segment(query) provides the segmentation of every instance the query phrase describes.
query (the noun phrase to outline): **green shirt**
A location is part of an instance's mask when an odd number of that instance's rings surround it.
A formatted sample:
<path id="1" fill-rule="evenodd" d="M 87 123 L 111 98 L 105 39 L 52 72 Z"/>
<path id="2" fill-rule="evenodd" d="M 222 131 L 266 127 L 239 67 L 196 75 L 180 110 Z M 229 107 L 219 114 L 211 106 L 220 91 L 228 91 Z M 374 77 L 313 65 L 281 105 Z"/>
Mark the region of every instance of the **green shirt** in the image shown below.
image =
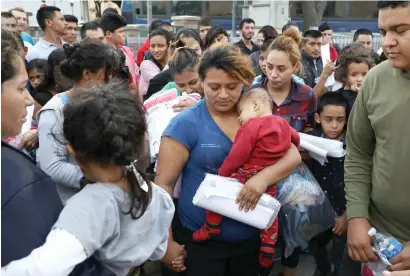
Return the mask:
<path id="1" fill-rule="evenodd" d="M 182 96 L 182 94 L 177 88 L 175 82 L 170 82 L 164 86 L 161 90 L 162 91 L 167 91 L 171 89 L 176 89 L 178 94 L 178 96 Z"/>
<path id="2" fill-rule="evenodd" d="M 347 144 L 347 153 L 345 163 L 345 187 L 347 203 L 347 213 L 348 219 L 359 217 L 368 218 L 371 224 L 379 230 L 390 234 L 403 241 L 410 241 L 410 151 L 410 113 L 410 73 L 393 68 L 389 61 L 385 61 L 371 70 L 367 75 L 359 92 L 351 114 L 349 120 L 346 140 Z"/>

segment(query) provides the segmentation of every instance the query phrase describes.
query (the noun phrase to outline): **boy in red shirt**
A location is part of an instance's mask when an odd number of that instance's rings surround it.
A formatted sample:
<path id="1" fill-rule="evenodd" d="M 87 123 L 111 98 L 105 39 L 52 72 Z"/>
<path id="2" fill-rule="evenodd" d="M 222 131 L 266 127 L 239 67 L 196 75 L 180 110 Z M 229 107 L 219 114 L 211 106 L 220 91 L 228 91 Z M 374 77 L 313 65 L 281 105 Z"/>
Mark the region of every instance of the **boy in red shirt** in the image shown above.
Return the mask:
<path id="1" fill-rule="evenodd" d="M 273 115 L 273 103 L 268 93 L 263 88 L 255 88 L 244 94 L 239 101 L 237 108 L 242 126 L 238 131 L 230 152 L 219 169 L 217 174 L 227 177 L 235 178 L 243 184 L 250 178 L 266 167 L 274 164 L 285 155 L 286 151 L 290 148 L 292 143 L 298 146 L 300 141 L 299 135 L 294 129 L 290 127 L 286 120 L 280 117 Z M 262 267 L 267 268 L 273 264 L 278 228 L 278 221 L 277 217 L 271 227 L 265 230 L 261 230 L 261 245 L 259 258 L 259 262 Z M 196 241 L 208 240 L 213 236 L 220 234 L 220 226 L 223 219 L 222 215 L 206 210 L 206 221 L 204 226 L 193 234 L 193 239 Z M 272 185 L 267 189 L 266 193 L 276 198 L 276 185 Z"/>

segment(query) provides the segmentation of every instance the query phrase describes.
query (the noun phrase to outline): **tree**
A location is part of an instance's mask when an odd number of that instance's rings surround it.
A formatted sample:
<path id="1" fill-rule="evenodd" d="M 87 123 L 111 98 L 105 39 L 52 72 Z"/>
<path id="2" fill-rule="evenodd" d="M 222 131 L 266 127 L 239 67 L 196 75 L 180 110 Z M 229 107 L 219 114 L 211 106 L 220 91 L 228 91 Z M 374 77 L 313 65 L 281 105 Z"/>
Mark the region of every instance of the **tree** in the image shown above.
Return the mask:
<path id="1" fill-rule="evenodd" d="M 309 30 L 310 27 L 317 27 L 319 26 L 323 16 L 327 3 L 327 1 L 302 1 L 302 10 L 304 23 L 303 24 L 303 30 L 305 31 Z"/>

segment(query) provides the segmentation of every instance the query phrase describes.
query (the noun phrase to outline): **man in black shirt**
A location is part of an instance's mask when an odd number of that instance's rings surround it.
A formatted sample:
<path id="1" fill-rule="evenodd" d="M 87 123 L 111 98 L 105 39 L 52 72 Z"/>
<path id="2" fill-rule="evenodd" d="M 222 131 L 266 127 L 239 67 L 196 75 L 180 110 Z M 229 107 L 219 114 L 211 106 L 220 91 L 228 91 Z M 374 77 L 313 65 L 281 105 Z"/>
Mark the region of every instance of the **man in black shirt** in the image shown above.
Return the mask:
<path id="1" fill-rule="evenodd" d="M 257 45 L 253 43 L 252 39 L 254 35 L 255 29 L 255 22 L 253 19 L 247 18 L 241 21 L 240 25 L 241 35 L 242 39 L 238 42 L 235 45 L 239 47 L 244 54 L 249 55 L 253 53 L 253 52 L 257 52 L 259 49 Z"/>

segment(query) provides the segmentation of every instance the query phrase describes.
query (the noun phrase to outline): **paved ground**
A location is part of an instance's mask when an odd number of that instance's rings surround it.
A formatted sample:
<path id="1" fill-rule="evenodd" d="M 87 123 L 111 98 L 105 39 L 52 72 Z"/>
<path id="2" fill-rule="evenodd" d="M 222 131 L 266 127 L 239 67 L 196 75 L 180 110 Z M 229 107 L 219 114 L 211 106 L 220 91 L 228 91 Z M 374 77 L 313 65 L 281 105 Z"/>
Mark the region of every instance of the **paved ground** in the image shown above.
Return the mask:
<path id="1" fill-rule="evenodd" d="M 315 266 L 313 258 L 309 255 L 305 254 L 301 256 L 300 262 L 296 276 L 312 276 L 315 270 Z M 146 271 L 148 276 L 161 276 L 159 265 L 158 263 L 148 263 L 146 266 Z M 274 269 L 274 273 L 271 275 L 276 275 L 280 270 L 281 269 L 280 262 L 281 261 L 277 261 Z"/>

